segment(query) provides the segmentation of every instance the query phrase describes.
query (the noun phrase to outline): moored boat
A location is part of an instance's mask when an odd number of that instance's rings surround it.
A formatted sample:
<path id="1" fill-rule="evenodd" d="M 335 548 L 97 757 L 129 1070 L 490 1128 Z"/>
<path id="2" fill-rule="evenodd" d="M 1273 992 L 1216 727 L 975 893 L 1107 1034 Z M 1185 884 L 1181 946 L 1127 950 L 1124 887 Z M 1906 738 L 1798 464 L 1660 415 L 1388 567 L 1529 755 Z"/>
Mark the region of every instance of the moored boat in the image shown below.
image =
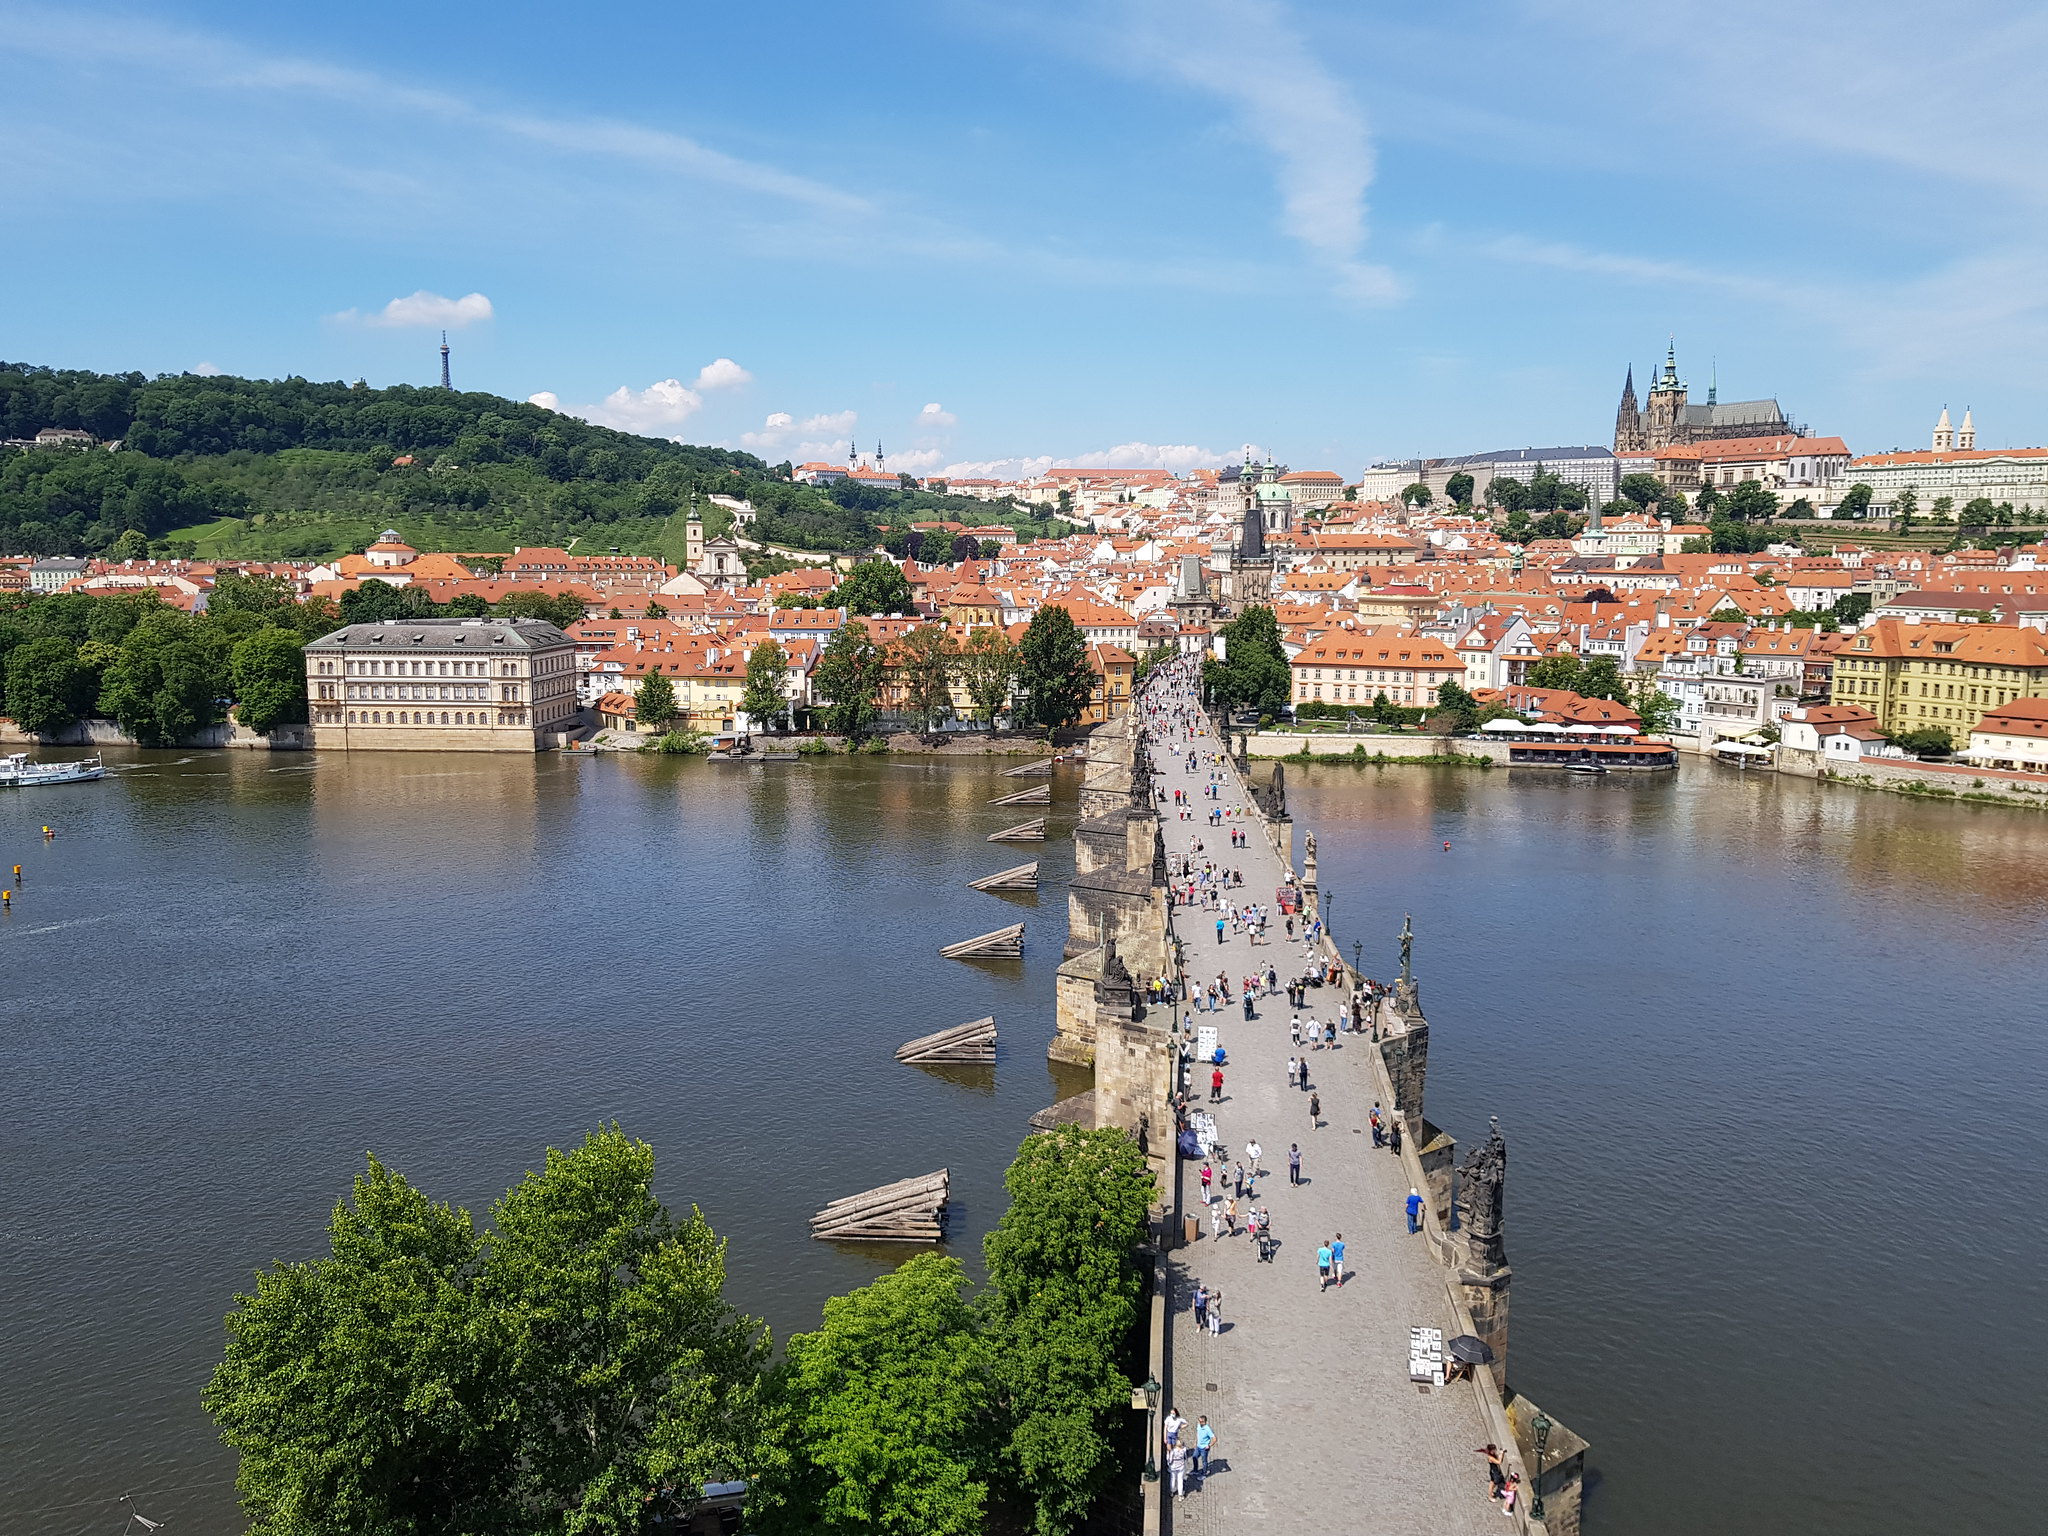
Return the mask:
<path id="1" fill-rule="evenodd" d="M 58 763 L 31 763 L 26 753 L 16 752 L 0 758 L 0 787 L 25 787 L 96 780 L 104 776 L 105 768 L 98 756 Z"/>

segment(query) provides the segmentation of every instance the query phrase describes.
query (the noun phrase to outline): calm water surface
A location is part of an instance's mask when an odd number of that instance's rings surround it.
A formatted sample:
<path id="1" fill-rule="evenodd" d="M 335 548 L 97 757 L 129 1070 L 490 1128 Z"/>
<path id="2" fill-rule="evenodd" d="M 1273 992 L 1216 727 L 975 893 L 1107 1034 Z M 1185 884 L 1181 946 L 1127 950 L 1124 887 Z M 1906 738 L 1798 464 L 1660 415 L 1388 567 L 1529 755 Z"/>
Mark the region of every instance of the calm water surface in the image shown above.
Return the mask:
<path id="1" fill-rule="evenodd" d="M 2035 812 L 1936 806 L 1701 763 L 1665 783 L 1467 770 L 1318 768 L 1289 776 L 1292 814 L 1315 829 L 1340 941 L 1364 940 L 1368 973 L 1391 975 L 1402 913 L 1414 912 L 1423 1003 L 1431 1021 L 1430 1116 L 1470 1146 L 1497 1113 L 1509 1142 L 1508 1256 L 1515 1269 L 1511 1363 L 1517 1384 L 1595 1443 L 1589 1529 L 1597 1533 L 1856 1535 L 1883 1530 L 2047 1530 L 2038 1485 L 2048 1309 L 2048 1041 L 2048 819 Z"/>
<path id="2" fill-rule="evenodd" d="M 0 923 L 0 1018 L 13 1069 L 0 1077 L 0 1133 L 10 1196 L 0 1229 L 0 1529 L 103 1532 L 118 1493 L 183 1530 L 236 1530 L 231 1467 L 197 1404 L 230 1295 L 269 1259 L 318 1253 L 326 1214 L 371 1149 L 436 1195 L 481 1209 L 543 1152 L 612 1117 L 657 1147 L 661 1195 L 731 1238 L 729 1295 L 785 1335 L 883 1262 L 808 1241 L 804 1218 L 833 1195 L 950 1165 L 966 1255 L 993 1217 L 1025 1116 L 1075 1085 L 1046 1068 L 1073 785 L 1058 781 L 1043 905 L 968 892 L 963 881 L 1042 851 L 983 841 L 1018 812 L 988 807 L 999 766 L 885 759 L 746 768 L 659 759 L 134 754 L 105 785 L 0 796 L 0 864 L 27 863 L 27 889 Z M 1432 1037 L 1431 1115 L 1470 1145 L 1498 1113 L 1509 1138 L 1516 1382 L 1594 1442 L 1593 1530 L 1618 1534 L 2041 1528 L 2029 1470 L 2042 1432 L 2044 1265 L 2048 820 L 2020 812 L 1922 805 L 1704 766 L 1659 784 L 1420 769 L 1289 771 L 1296 824 L 1315 827 L 1338 936 L 1367 941 L 1367 970 L 1388 975 L 1402 913 L 1412 911 Z M 998 1069 L 946 1078 L 892 1062 L 903 1038 L 993 1011 L 1005 1035 Z M 934 946 L 1021 917 L 1030 924 L 1023 966 L 941 962 Z"/>

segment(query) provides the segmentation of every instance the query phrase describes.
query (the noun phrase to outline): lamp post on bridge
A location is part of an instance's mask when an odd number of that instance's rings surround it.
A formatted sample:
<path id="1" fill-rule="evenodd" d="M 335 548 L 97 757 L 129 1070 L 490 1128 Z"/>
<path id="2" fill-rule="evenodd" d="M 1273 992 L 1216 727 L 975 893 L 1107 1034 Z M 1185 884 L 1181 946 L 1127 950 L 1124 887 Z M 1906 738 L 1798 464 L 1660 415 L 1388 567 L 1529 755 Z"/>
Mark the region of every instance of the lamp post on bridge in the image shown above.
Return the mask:
<path id="1" fill-rule="evenodd" d="M 1542 1521 L 1545 1517 L 1541 1483 L 1548 1438 L 1552 1428 L 1552 1421 L 1539 1409 L 1532 1423 L 1536 1450 L 1536 1475 L 1529 1512 L 1532 1519 Z"/>
<path id="2" fill-rule="evenodd" d="M 1142 1388 L 1148 1414 L 1147 1437 L 1147 1454 L 1143 1480 L 1147 1482 L 1157 1482 L 1159 1478 L 1156 1453 L 1157 1448 L 1156 1411 L 1161 1390 L 1160 1384 L 1156 1378 L 1149 1375 Z"/>

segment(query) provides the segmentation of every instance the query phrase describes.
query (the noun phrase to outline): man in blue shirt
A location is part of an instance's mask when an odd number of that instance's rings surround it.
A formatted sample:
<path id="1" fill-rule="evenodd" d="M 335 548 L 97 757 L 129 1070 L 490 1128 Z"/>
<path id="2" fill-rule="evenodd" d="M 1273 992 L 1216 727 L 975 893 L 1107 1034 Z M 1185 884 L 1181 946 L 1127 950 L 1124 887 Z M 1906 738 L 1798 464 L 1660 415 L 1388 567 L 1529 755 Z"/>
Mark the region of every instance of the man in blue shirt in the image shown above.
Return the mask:
<path id="1" fill-rule="evenodd" d="M 1416 1189 L 1412 1188 L 1406 1202 L 1406 1209 L 1409 1225 L 1408 1229 L 1411 1235 L 1421 1231 L 1420 1218 L 1423 1207 L 1423 1201 Z"/>
<path id="2" fill-rule="evenodd" d="M 1337 1287 L 1341 1290 L 1344 1280 L 1345 1244 L 1339 1232 L 1330 1243 L 1332 1277 Z"/>
<path id="3" fill-rule="evenodd" d="M 1206 1476 L 1214 1434 L 1205 1414 L 1199 1417 L 1194 1440 L 1194 1473 L 1198 1479 Z"/>

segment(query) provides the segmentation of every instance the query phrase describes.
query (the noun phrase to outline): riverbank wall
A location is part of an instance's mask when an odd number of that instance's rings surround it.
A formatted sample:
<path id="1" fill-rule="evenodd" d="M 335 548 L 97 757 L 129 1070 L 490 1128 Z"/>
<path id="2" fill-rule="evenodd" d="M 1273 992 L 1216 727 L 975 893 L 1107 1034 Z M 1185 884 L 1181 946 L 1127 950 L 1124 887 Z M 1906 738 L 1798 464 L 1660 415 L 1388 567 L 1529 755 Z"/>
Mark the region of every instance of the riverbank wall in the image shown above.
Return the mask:
<path id="1" fill-rule="evenodd" d="M 1504 766 L 1509 762 L 1509 744 L 1503 741 L 1466 737 L 1384 734 L 1359 735 L 1317 732 L 1261 731 L 1237 738 L 1243 743 L 1242 755 L 1262 760 L 1303 756 L 1392 761 L 1458 762 L 1476 766 L 1483 762 Z"/>
<path id="2" fill-rule="evenodd" d="M 129 734 L 115 721 L 99 718 L 83 720 L 53 732 L 39 734 L 25 731 L 10 719 L 0 718 L 0 744 L 23 748 L 49 746 L 139 747 L 146 745 Z M 233 748 L 256 750 L 305 750 L 312 744 L 309 725 L 285 725 L 270 733 L 254 732 L 231 721 L 209 726 L 173 744 L 180 748 L 204 749 Z"/>

